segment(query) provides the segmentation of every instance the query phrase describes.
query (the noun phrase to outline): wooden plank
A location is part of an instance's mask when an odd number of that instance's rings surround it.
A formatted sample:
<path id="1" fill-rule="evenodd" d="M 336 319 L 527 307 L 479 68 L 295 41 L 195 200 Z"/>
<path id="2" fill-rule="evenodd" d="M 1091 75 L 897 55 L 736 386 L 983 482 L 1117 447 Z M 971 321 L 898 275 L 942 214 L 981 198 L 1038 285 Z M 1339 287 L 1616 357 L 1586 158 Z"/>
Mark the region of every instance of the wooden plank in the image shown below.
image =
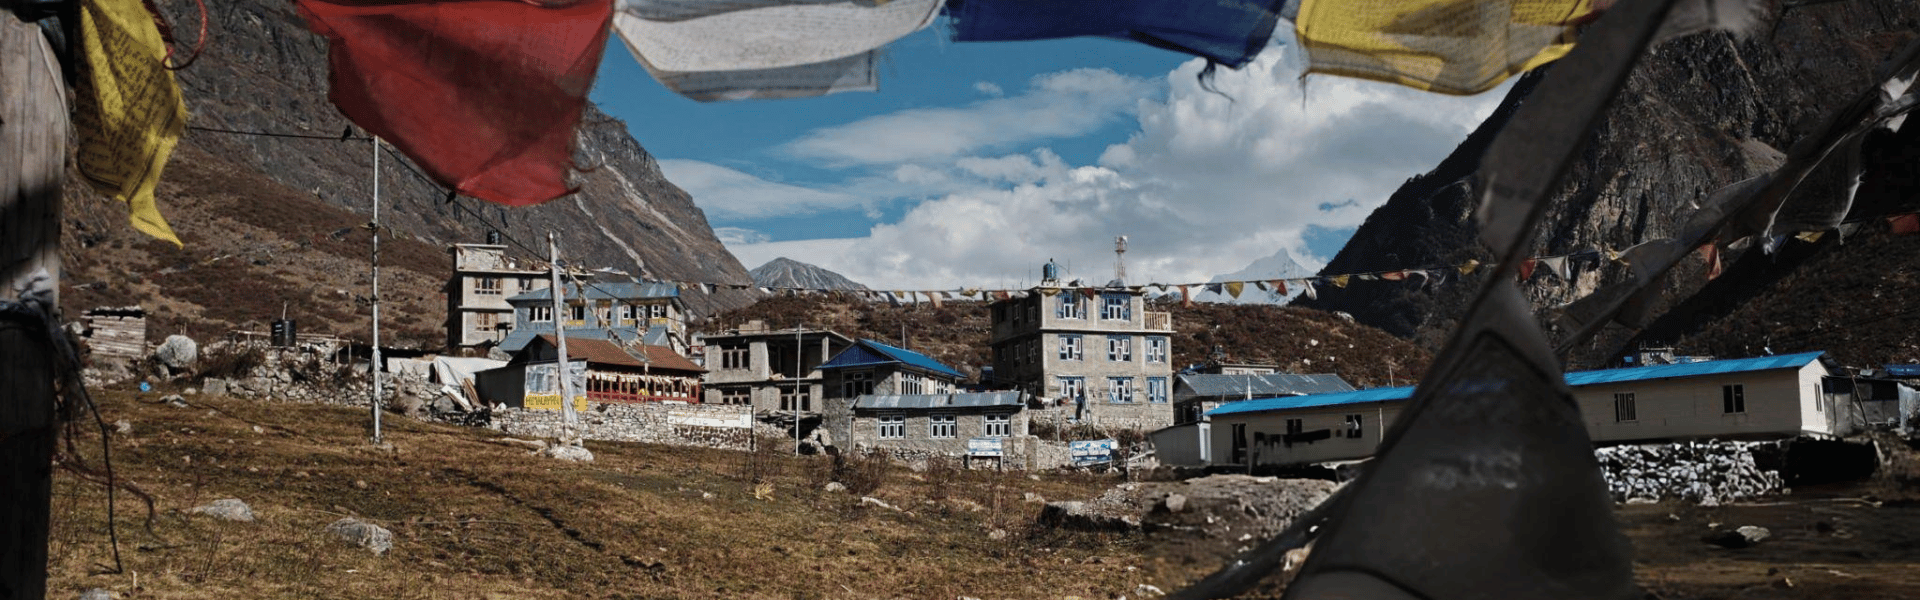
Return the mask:
<path id="1" fill-rule="evenodd" d="M 40 269 L 59 277 L 58 235 L 69 115 L 64 89 L 54 57 L 37 27 L 20 21 L 10 12 L 0 12 L 0 97 L 0 285 L 0 295 L 13 300 L 12 290 Z M 37 599 L 45 596 L 52 460 L 56 432 L 53 352 L 45 331 L 36 325 L 0 321 L 0 369 L 0 505 L 8 508 L 0 511 L 0 597 Z"/>

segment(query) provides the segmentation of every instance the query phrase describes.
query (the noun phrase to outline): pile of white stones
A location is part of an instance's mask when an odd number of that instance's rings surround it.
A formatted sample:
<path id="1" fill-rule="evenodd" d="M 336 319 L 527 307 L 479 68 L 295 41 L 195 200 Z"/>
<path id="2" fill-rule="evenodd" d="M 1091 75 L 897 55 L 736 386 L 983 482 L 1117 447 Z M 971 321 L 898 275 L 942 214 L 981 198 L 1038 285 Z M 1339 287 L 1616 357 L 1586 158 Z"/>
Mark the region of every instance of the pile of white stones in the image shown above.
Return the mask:
<path id="1" fill-rule="evenodd" d="M 1780 493 L 1786 488 L 1780 472 L 1760 468 L 1754 457 L 1754 450 L 1776 451 L 1780 442 L 1709 441 L 1614 446 L 1597 449 L 1596 455 L 1614 500 L 1619 502 L 1676 499 L 1712 505 L 1734 500 Z"/>

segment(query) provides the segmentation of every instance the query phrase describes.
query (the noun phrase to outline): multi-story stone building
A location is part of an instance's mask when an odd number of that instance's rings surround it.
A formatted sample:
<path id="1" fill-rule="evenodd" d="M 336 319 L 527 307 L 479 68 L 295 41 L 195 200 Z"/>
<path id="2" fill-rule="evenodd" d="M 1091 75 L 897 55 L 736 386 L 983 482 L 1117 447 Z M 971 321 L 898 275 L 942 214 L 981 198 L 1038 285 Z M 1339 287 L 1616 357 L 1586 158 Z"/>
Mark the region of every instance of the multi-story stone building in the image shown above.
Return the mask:
<path id="1" fill-rule="evenodd" d="M 1171 425 L 1174 419 L 1171 397 L 1171 313 L 1147 311 L 1142 287 L 1129 287 L 1117 280 L 1103 287 L 1066 287 L 1050 277 L 1021 296 L 996 301 L 990 305 L 992 326 L 990 341 L 995 381 L 985 383 L 1012 386 L 1060 405 L 1070 417 L 1106 426 L 1150 430 Z"/>
<path id="2" fill-rule="evenodd" d="M 565 283 L 562 298 L 566 314 L 558 315 L 559 325 L 572 337 L 582 336 L 668 347 L 677 352 L 687 352 L 688 346 L 685 335 L 686 312 L 675 284 L 663 282 L 602 282 Z M 511 332 L 499 341 L 498 347 L 507 353 L 517 352 L 539 334 L 555 332 L 555 319 L 551 289 L 541 288 L 506 298 L 512 310 L 513 326 Z"/>
<path id="3" fill-rule="evenodd" d="M 707 375 L 704 402 L 711 404 L 751 405 L 756 413 L 791 411 L 802 413 L 818 413 L 824 408 L 819 399 L 825 398 L 821 365 L 855 343 L 850 338 L 832 331 L 797 328 L 781 330 L 770 329 L 763 322 L 754 321 L 734 330 L 704 336 Z"/>
<path id="4" fill-rule="evenodd" d="M 453 272 L 445 288 L 448 307 L 446 324 L 449 348 L 475 348 L 501 342 L 515 328 L 514 309 L 507 299 L 525 292 L 548 287 L 550 279 L 544 268 L 519 263 L 507 255 L 507 246 L 495 244 L 454 244 L 448 248 L 452 256 Z"/>

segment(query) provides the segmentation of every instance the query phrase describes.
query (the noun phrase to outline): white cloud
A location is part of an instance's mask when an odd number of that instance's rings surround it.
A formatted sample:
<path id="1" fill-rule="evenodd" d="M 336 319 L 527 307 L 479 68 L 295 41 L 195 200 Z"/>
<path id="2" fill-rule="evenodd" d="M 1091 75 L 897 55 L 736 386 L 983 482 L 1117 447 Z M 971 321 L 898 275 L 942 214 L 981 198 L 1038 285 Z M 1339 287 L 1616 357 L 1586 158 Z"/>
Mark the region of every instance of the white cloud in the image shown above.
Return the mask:
<path id="1" fill-rule="evenodd" d="M 744 172 L 701 161 L 681 159 L 663 159 L 658 162 L 666 178 L 690 194 L 695 202 L 715 219 L 771 217 L 810 213 L 822 210 L 863 207 L 870 202 L 867 197 L 770 181 Z"/>
<path id="2" fill-rule="evenodd" d="M 1078 69 L 1035 76 L 1026 92 L 1017 96 L 981 100 L 963 107 L 917 108 L 868 118 L 843 125 L 819 129 L 781 148 L 789 156 L 839 166 L 909 163 L 951 158 L 974 152 L 1007 148 L 1016 144 L 1083 135 L 1092 132 L 1133 111 L 1139 100 L 1156 92 L 1158 86 L 1150 80 L 1118 74 L 1108 69 Z"/>
<path id="3" fill-rule="evenodd" d="M 820 265 L 878 289 L 922 289 L 1033 284 L 1040 264 L 1052 257 L 1069 266 L 1073 277 L 1104 283 L 1113 274 L 1113 235 L 1130 235 L 1127 269 L 1130 283 L 1204 281 L 1285 249 L 1308 264 L 1326 260 L 1308 253 L 1303 236 L 1308 227 L 1345 228 L 1357 225 L 1406 179 L 1435 167 L 1497 104 L 1506 88 L 1469 98 L 1429 94 L 1398 86 L 1334 77 L 1314 77 L 1303 86 L 1296 66 L 1274 47 L 1240 71 L 1221 70 L 1213 83 L 1219 94 L 1202 89 L 1196 79 L 1202 61 L 1190 61 L 1167 75 L 1165 101 L 1133 92 L 1124 111 L 1137 113 L 1140 128 L 1126 142 L 1110 146 L 1095 165 L 1069 165 L 1044 147 L 997 155 L 978 151 L 1019 142 L 1035 143 L 1049 136 L 978 130 L 1011 108 L 980 108 L 994 102 L 1031 102 L 1036 93 L 954 109 L 918 109 L 885 115 L 814 133 L 788 146 L 796 154 L 831 163 L 870 163 L 869 174 L 854 176 L 845 188 L 917 190 L 938 196 L 919 203 L 894 222 L 874 225 L 866 237 L 729 245 L 746 264 L 782 255 Z M 1058 78 L 1077 73 L 1085 90 L 1104 80 L 1073 70 L 1034 87 L 1053 91 L 1068 86 Z M 909 141 L 923 132 L 937 139 L 919 147 Z M 1083 125 L 1059 130 L 1089 132 L 1096 127 Z"/>
<path id="4" fill-rule="evenodd" d="M 974 84 L 974 89 L 979 92 L 985 95 L 997 98 L 1005 96 L 1003 88 L 995 83 L 987 81 L 979 81 Z"/>
<path id="5" fill-rule="evenodd" d="M 765 243 L 771 241 L 771 236 L 763 232 L 750 229 L 734 227 L 715 227 L 713 231 L 717 239 L 724 244 L 729 246 Z"/>

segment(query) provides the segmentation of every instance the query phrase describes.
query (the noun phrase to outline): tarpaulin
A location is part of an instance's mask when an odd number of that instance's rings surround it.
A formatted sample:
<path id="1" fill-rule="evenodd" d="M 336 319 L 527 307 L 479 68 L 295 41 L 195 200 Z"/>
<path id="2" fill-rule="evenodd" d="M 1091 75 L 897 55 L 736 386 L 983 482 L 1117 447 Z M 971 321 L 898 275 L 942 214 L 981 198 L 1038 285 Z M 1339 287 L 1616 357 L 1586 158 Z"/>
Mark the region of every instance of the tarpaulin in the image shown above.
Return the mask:
<path id="1" fill-rule="evenodd" d="M 1372 0 L 1365 2 L 1338 0 L 1302 0 L 1295 26 L 1298 39 L 1309 55 L 1309 72 L 1373 79 L 1441 93 L 1472 94 L 1488 90 L 1511 76 L 1561 58 L 1574 46 L 1574 25 L 1592 16 L 1594 9 L 1589 0 Z"/>
<path id="2" fill-rule="evenodd" d="M 180 246 L 181 242 L 158 210 L 154 192 L 162 172 L 184 128 L 188 114 L 173 73 L 165 68 L 166 48 L 152 16 L 138 0 L 84 0 L 79 3 L 80 48 L 84 59 L 80 61 L 74 118 L 79 141 L 76 159 L 81 175 L 101 193 L 128 204 L 134 229 Z"/>
<path id="3" fill-rule="evenodd" d="M 1100 36 L 1134 41 L 1164 49 L 1193 54 L 1236 69 L 1251 60 L 1266 45 L 1280 16 L 1283 0 L 949 0 L 946 12 L 952 18 L 955 40 L 965 42 L 1038 40 L 1085 36 Z"/>
<path id="4" fill-rule="evenodd" d="M 795 98 L 851 91 L 876 91 L 878 48 L 929 24 L 941 5 L 940 0 L 895 0 L 877 3 L 854 0 L 728 0 L 721 2 L 699 2 L 684 0 L 621 0 L 613 23 L 624 44 L 651 76 L 672 91 L 698 101 Z"/>
<path id="5" fill-rule="evenodd" d="M 330 99 L 351 121 L 398 147 L 436 181 L 466 195 L 508 205 L 538 204 L 567 194 L 573 136 L 605 46 L 613 0 L 580 0 L 542 4 L 504 0 L 353 2 L 341 0 L 295 0 L 312 31 L 329 38 Z"/>

